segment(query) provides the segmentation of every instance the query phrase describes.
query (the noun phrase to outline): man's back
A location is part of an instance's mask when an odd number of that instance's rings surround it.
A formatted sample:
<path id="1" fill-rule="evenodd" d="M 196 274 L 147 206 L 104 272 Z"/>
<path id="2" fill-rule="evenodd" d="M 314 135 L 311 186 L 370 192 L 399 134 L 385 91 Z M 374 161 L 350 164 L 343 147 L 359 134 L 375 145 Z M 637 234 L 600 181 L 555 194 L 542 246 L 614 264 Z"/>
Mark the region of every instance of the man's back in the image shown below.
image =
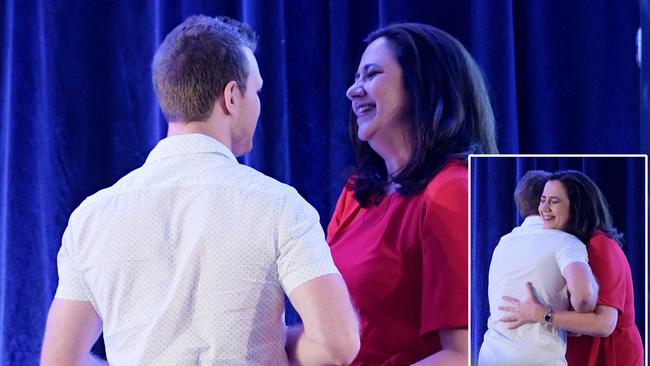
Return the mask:
<path id="1" fill-rule="evenodd" d="M 507 324 L 498 321 L 507 314 L 497 308 L 505 303 L 501 298 L 506 295 L 516 298 L 526 298 L 526 282 L 531 282 L 536 290 L 538 298 L 542 303 L 557 309 L 567 309 L 569 305 L 567 286 L 562 270 L 570 263 L 587 261 L 586 248 L 577 238 L 561 231 L 543 229 L 540 216 L 528 216 L 522 225 L 503 237 L 494 251 L 490 267 L 488 293 L 490 305 L 490 317 L 479 359 L 479 365 L 565 365 L 566 336 L 565 332 L 545 324 L 527 324 L 514 330 L 507 329 Z"/>
<path id="2" fill-rule="evenodd" d="M 318 221 L 318 214 L 293 189 L 238 163 L 228 149 L 215 140 L 203 135 L 182 135 L 163 140 L 151 154 L 143 167 L 129 174 L 113 186 L 87 199 L 72 215 L 59 258 L 61 283 L 56 296 L 60 298 L 90 300 L 103 322 L 104 334 L 109 361 L 116 364 L 211 364 L 285 365 L 283 313 L 284 295 L 303 283 L 320 275 L 336 273 Z"/>

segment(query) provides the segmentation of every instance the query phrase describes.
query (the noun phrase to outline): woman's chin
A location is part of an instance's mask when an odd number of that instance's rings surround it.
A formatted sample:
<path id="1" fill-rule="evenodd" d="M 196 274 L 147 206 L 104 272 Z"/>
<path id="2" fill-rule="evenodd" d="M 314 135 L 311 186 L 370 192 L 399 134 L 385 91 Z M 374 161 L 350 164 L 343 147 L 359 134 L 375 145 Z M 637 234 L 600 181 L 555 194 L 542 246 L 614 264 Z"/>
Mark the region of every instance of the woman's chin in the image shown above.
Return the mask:
<path id="1" fill-rule="evenodd" d="M 370 135 L 366 129 L 359 127 L 357 135 L 359 140 L 366 142 L 368 142 Z"/>

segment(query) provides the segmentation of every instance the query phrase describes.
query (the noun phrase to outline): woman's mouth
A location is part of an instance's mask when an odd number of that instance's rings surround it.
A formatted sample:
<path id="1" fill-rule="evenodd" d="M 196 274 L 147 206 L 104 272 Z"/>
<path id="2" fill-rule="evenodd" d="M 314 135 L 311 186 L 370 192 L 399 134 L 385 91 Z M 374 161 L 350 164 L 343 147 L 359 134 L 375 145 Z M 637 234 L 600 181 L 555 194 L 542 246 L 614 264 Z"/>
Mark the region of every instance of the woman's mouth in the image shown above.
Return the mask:
<path id="1" fill-rule="evenodd" d="M 356 114 L 358 118 L 362 117 L 368 114 L 375 109 L 375 105 L 373 104 L 360 104 L 356 109 Z"/>

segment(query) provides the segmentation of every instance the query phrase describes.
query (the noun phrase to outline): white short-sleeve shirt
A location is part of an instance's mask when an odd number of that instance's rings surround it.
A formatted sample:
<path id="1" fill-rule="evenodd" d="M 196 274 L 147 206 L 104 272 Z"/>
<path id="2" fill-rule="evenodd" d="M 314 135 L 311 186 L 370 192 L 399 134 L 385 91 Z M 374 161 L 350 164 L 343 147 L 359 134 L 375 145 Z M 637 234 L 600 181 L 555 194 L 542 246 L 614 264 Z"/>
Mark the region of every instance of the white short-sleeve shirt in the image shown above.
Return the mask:
<path id="1" fill-rule="evenodd" d="M 284 296 L 302 284 L 321 275 L 337 273 L 316 212 L 294 189 L 239 163 L 224 145 L 205 135 L 191 134 L 166 138 L 158 143 L 143 166 L 128 174 L 114 185 L 86 199 L 72 214 L 58 256 L 59 284 L 55 298 L 90 301 L 102 320 L 108 362 L 118 365 L 286 365 L 284 313 Z"/>
<path id="2" fill-rule="evenodd" d="M 541 302 L 556 309 L 569 309 L 568 288 L 562 271 L 570 264 L 576 262 L 588 263 L 586 246 L 576 237 L 563 231 L 544 229 L 541 216 L 528 216 L 520 226 L 501 238 L 494 251 L 489 271 L 488 293 L 490 308 L 487 331 L 479 353 L 479 366 L 563 366 L 567 364 L 565 359 L 566 345 L 566 331 L 542 323 L 526 324 L 514 330 L 507 329 L 508 324 L 498 320 L 508 314 L 497 307 L 506 304 L 502 297 L 506 295 L 520 299 L 527 298 L 526 282 L 531 282 Z"/>

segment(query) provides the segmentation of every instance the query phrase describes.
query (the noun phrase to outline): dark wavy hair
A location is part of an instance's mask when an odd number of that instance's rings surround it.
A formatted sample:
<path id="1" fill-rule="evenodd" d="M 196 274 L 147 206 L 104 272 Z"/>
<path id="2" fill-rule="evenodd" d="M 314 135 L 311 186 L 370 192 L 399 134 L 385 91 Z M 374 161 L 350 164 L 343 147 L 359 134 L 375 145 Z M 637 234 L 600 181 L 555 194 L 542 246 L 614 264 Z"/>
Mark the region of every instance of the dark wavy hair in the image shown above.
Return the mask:
<path id="1" fill-rule="evenodd" d="M 623 245 L 623 235 L 614 227 L 608 204 L 603 194 L 596 184 L 587 176 L 581 172 L 573 170 L 563 170 L 554 173 L 549 177 L 549 181 L 555 180 L 561 182 L 567 194 L 570 205 L 570 217 L 565 228 L 562 230 L 574 235 L 580 239 L 583 243 L 588 244 L 595 230 L 600 230 L 613 239 L 621 246 Z"/>
<path id="2" fill-rule="evenodd" d="M 363 41 L 368 44 L 382 37 L 387 40 L 393 54 L 403 71 L 403 82 L 410 104 L 407 108 L 408 119 L 414 132 L 414 146 L 410 159 L 397 175 L 389 179 L 384 160 L 365 142 L 358 139 L 357 116 L 351 111 L 349 121 L 349 130 L 357 156 L 357 164 L 347 185 L 361 206 L 367 206 L 371 198 L 382 198 L 385 187 L 391 180 L 399 185 L 398 192 L 403 195 L 414 195 L 423 191 L 431 179 L 452 159 L 465 160 L 470 153 L 497 153 L 493 113 L 482 74 L 476 63 L 460 42 L 445 32 L 429 25 L 414 23 L 397 23 L 374 31 Z"/>

